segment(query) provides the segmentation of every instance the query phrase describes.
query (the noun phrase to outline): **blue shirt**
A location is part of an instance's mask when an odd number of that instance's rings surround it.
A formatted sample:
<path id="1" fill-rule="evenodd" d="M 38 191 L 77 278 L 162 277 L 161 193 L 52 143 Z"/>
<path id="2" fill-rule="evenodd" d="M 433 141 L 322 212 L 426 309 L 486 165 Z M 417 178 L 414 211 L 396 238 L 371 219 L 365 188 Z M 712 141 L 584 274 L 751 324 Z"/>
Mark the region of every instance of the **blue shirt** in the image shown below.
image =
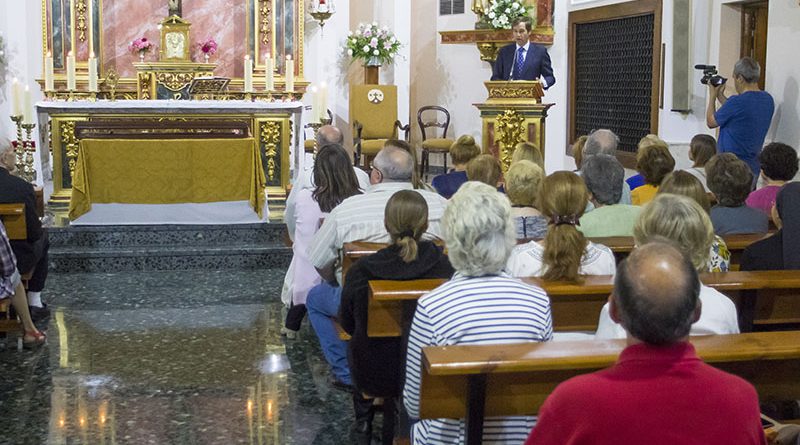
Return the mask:
<path id="1" fill-rule="evenodd" d="M 633 190 L 644 185 L 645 185 L 645 180 L 642 174 L 637 174 L 625 180 L 626 184 L 627 183 L 631 190 Z"/>
<path id="2" fill-rule="evenodd" d="M 455 171 L 450 173 L 438 175 L 432 180 L 432 185 L 437 192 L 446 199 L 450 199 L 460 187 L 464 183 L 468 181 L 467 176 L 465 171 Z"/>
<path id="3" fill-rule="evenodd" d="M 749 91 L 738 95 L 730 97 L 715 114 L 715 119 L 720 128 L 718 144 L 719 152 L 729 152 L 733 153 L 750 167 L 755 177 L 759 175 L 760 167 L 757 157 L 762 147 L 774 113 L 774 101 L 770 94 L 763 91 Z"/>

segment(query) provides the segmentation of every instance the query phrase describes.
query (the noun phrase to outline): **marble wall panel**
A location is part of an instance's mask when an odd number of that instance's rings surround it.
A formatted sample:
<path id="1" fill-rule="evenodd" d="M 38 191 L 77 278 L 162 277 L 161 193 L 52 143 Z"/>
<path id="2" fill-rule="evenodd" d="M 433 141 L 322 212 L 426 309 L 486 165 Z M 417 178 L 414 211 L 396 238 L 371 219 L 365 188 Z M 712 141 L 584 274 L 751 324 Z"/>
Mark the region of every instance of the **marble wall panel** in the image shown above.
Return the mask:
<path id="1" fill-rule="evenodd" d="M 214 72 L 216 76 L 231 77 L 243 77 L 243 58 L 246 53 L 246 6 L 244 1 L 232 2 L 224 0 L 183 0 L 183 17 L 191 23 L 190 36 L 193 46 L 192 56 L 194 61 L 202 61 L 203 57 L 197 44 L 209 38 L 213 38 L 218 44 L 217 53 L 212 56 L 210 60 L 218 64 Z"/>
<path id="2" fill-rule="evenodd" d="M 124 0 L 103 0 L 103 72 L 113 67 L 122 77 L 135 77 L 135 69 L 131 63 L 138 62 L 138 56 L 130 53 L 128 46 L 134 40 L 141 37 L 147 37 L 157 46 L 147 55 L 146 60 L 157 60 L 159 35 L 158 24 L 168 15 L 167 1 L 161 0 L 139 0 L 135 2 Z"/>

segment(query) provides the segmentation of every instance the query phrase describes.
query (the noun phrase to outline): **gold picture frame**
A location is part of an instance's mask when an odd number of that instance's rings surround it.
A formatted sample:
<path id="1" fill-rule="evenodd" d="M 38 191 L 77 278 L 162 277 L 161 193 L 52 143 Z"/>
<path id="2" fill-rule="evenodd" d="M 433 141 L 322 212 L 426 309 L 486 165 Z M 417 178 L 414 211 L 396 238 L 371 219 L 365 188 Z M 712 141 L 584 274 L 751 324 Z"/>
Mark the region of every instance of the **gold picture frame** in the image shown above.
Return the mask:
<path id="1" fill-rule="evenodd" d="M 191 23 L 175 15 L 167 18 L 160 23 L 160 34 L 159 61 L 179 61 L 190 62 L 190 47 L 189 30 Z"/>

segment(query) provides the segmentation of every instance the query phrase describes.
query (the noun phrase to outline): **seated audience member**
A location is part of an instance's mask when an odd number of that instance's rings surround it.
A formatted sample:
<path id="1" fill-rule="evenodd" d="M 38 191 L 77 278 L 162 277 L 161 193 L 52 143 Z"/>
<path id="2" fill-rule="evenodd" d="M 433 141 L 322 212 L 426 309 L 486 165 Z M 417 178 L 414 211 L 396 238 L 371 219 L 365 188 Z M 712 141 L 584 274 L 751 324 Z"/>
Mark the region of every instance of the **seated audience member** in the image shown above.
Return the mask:
<path id="1" fill-rule="evenodd" d="M 283 332 L 292 338 L 296 335 L 306 311 L 305 304 L 308 291 L 313 287 L 321 283 L 321 278 L 308 258 L 307 249 L 320 226 L 320 220 L 325 218 L 331 210 L 346 198 L 361 193 L 356 176 L 351 168 L 351 161 L 345 149 L 340 144 L 329 144 L 319 149 L 313 168 L 313 189 L 308 188 L 300 190 L 296 196 L 293 226 L 296 230 L 292 238 L 294 242 L 292 246 L 293 256 L 284 281 L 283 291 L 289 293 L 290 308 L 286 317 Z"/>
<path id="2" fill-rule="evenodd" d="M 643 148 L 647 146 L 654 145 L 662 146 L 668 150 L 669 147 L 667 143 L 654 134 L 648 134 L 640 140 L 637 146 L 637 154 L 640 153 Z M 628 185 L 633 190 L 646 184 L 643 174 L 641 172 L 625 180 Z"/>
<path id="3" fill-rule="evenodd" d="M 506 174 L 505 179 L 506 192 L 512 206 L 512 216 L 515 222 L 517 239 L 543 239 L 547 230 L 547 220 L 536 207 L 535 201 L 544 175 L 542 169 L 533 162 L 526 160 L 514 161 Z"/>
<path id="4" fill-rule="evenodd" d="M 295 232 L 294 226 L 296 219 L 294 212 L 298 194 L 301 190 L 308 189 L 314 189 L 313 171 L 314 163 L 314 158 L 310 157 L 305 157 L 306 161 L 296 180 L 293 183 L 292 187 L 286 200 L 286 206 L 284 216 L 284 221 L 287 226 L 289 236 L 294 241 L 293 237 Z M 343 145 L 344 138 L 341 131 L 337 127 L 330 125 L 322 125 L 317 133 L 316 138 L 317 153 L 325 146 L 333 144 Z M 369 175 L 365 171 L 358 167 L 352 165 L 352 153 L 348 151 L 348 155 L 351 159 L 350 163 L 359 184 L 359 188 L 363 191 L 370 185 Z M 290 304 L 290 299 L 283 299 L 284 303 Z M 283 292 L 288 292 L 285 288 Z"/>
<path id="5" fill-rule="evenodd" d="M 698 297 L 701 292 L 698 276 L 691 262 L 672 246 L 664 243 L 651 243 L 637 249 L 620 265 L 610 299 L 610 316 L 628 332 L 628 342 L 614 366 L 604 370 L 572 378 L 561 384 L 550 394 L 539 411 L 538 421 L 524 445 L 573 445 L 586 444 L 603 445 L 636 444 L 659 445 L 690 444 L 719 445 L 767 445 L 761 424 L 758 396 L 752 385 L 740 378 L 703 363 L 688 340 L 692 324 L 707 310 Z"/>
<path id="6" fill-rule="evenodd" d="M 693 137 L 690 143 L 689 158 L 693 163 L 692 167 L 686 171 L 696 177 L 701 183 L 706 193 L 711 192 L 707 185 L 707 178 L 705 168 L 706 163 L 717 153 L 717 147 L 716 140 L 712 136 L 705 134 L 698 134 Z"/>
<path id="7" fill-rule="evenodd" d="M 352 241 L 389 242 L 390 238 L 384 225 L 384 213 L 387 202 L 396 191 L 413 189 L 412 176 L 415 166 L 410 152 L 391 146 L 385 146 L 375 157 L 370 177 L 372 185 L 364 193 L 347 198 L 332 210 L 314 237 L 308 250 L 308 257 L 324 281 L 310 290 L 306 302 L 310 322 L 319 339 L 324 354 L 333 371 L 334 378 L 331 382 L 336 388 L 348 388 L 352 382 L 347 364 L 345 342 L 339 339 L 332 319 L 338 315 L 341 295 L 341 265 L 338 261 L 344 244 Z M 439 225 L 447 200 L 435 193 L 425 190 L 417 191 L 428 203 L 429 225 L 424 237 L 428 239 L 440 237 Z"/>
<path id="8" fill-rule="evenodd" d="M 686 196 L 692 199 L 700 205 L 706 213 L 709 213 L 711 208 L 708 194 L 704 191 L 703 186 L 698 178 L 687 171 L 680 171 L 671 172 L 662 182 L 658 194 L 667 193 L 678 195 Z M 715 234 L 711 247 L 707 270 L 709 272 L 728 272 L 730 264 L 730 253 L 725 242 L 720 236 Z"/>
<path id="9" fill-rule="evenodd" d="M 572 145 L 572 153 L 576 167 L 576 171 L 580 171 L 582 167 L 583 157 L 583 150 L 588 136 L 584 135 L 578 138 Z"/>
<path id="10" fill-rule="evenodd" d="M 668 174 L 674 170 L 675 162 L 666 145 L 656 144 L 652 144 L 643 146 L 637 153 L 637 170 L 643 175 L 645 184 L 631 191 L 632 205 L 643 205 L 652 200 L 657 192 L 663 178 Z"/>
<path id="11" fill-rule="evenodd" d="M 508 255 L 515 244 L 514 231 L 508 199 L 492 187 L 476 182 L 468 182 L 461 187 L 451 200 L 441 221 L 449 258 L 457 273 L 451 280 L 419 299 L 409 334 L 405 385 L 403 394 L 405 406 L 411 418 L 419 418 L 423 347 L 468 344 L 499 344 L 550 340 L 552 336 L 552 321 L 548 297 L 543 290 L 507 276 L 503 271 Z M 443 444 L 464 444 L 464 420 L 448 419 L 426 419 L 415 422 L 412 429 L 411 443 L 418 445 Z M 485 419 L 483 431 L 482 443 L 503 444 L 520 444 L 533 424 L 533 417 L 501 417 Z"/>
<path id="12" fill-rule="evenodd" d="M 510 274 L 517 277 L 541 276 L 548 280 L 579 281 L 579 275 L 614 275 L 616 267 L 615 257 L 608 247 L 588 241 L 577 228 L 587 204 L 589 194 L 582 179 L 572 172 L 560 171 L 547 176 L 543 181 L 537 200 L 543 215 L 549 219 L 549 225 L 545 238 L 540 241 L 532 241 L 515 247 L 508 260 L 507 269 Z"/>
<path id="13" fill-rule="evenodd" d="M 591 156 L 598 154 L 606 154 L 611 156 L 615 156 L 619 140 L 618 136 L 611 131 L 606 129 L 599 129 L 589 134 L 583 149 L 582 161 L 584 162 Z M 631 190 L 627 183 L 623 182 L 621 198 L 619 202 L 622 204 L 631 204 Z M 594 210 L 590 202 L 587 212 Z"/>
<path id="14" fill-rule="evenodd" d="M 709 248 L 714 239 L 713 228 L 706 212 L 693 200 L 685 196 L 666 194 L 660 194 L 644 208 L 634 229 L 634 241 L 638 247 L 658 239 L 669 240 L 689 258 L 697 271 L 708 271 Z M 726 296 L 714 289 L 700 284 L 700 301 L 702 305 L 702 315 L 692 326 L 690 335 L 725 334 L 739 333 L 737 313 L 734 303 Z M 596 339 L 625 338 L 623 326 L 613 321 L 607 303 L 601 311 Z"/>
<path id="15" fill-rule="evenodd" d="M 48 317 L 49 311 L 41 299 L 41 293 L 44 288 L 48 273 L 48 263 L 49 241 L 47 230 L 43 228 L 36 210 L 36 200 L 34 186 L 30 183 L 9 173 L 15 169 L 15 156 L 11 142 L 6 138 L 0 138 L 0 203 L 23 203 L 25 207 L 25 215 L 27 236 L 27 240 L 11 240 L 10 244 L 15 256 L 18 270 L 22 276 L 32 272 L 31 278 L 28 282 L 27 296 L 31 317 L 36 321 Z"/>
<path id="16" fill-rule="evenodd" d="M 475 181 L 482 182 L 493 187 L 498 188 L 502 174 L 500 162 L 492 154 L 484 154 L 476 157 L 467 164 L 466 170 L 467 176 L 469 181 Z"/>
<path id="17" fill-rule="evenodd" d="M 392 444 L 395 400 L 401 395 L 404 360 L 404 349 L 400 338 L 369 338 L 367 332 L 369 289 L 369 280 L 407 280 L 429 278 L 450 278 L 454 271 L 442 249 L 430 241 L 419 241 L 428 224 L 428 211 L 425 199 L 415 191 L 402 190 L 395 193 L 388 201 L 385 212 L 385 225 L 391 239 L 391 245 L 354 263 L 348 272 L 342 292 L 342 299 L 339 319 L 344 330 L 352 336 L 349 345 L 350 368 L 355 389 L 354 402 L 357 436 L 366 444 L 370 444 L 374 399 L 361 396 L 382 397 L 384 410 L 382 433 L 384 444 Z M 413 302 L 407 309 L 413 314 Z"/>
<path id="18" fill-rule="evenodd" d="M 766 233 L 768 229 L 768 216 L 761 211 L 746 206 L 745 201 L 751 190 L 753 182 L 752 174 L 749 166 L 732 153 L 721 153 L 712 157 L 706 165 L 707 182 L 718 203 L 709 211 L 716 234 L 720 235 L 754 233 Z"/>
<path id="19" fill-rule="evenodd" d="M 789 270 L 800 269 L 800 183 L 792 182 L 783 186 L 777 195 L 775 204 L 772 210 L 772 217 L 779 230 L 771 236 L 751 244 L 744 250 L 741 261 L 741 270 Z"/>
<path id="20" fill-rule="evenodd" d="M 583 178 L 590 194 L 590 200 L 595 209 L 581 217 L 581 224 L 577 227 L 586 237 L 632 236 L 634 223 L 641 211 L 641 207 L 619 203 L 624 175 L 624 168 L 615 157 L 603 154 L 598 154 L 587 159 L 583 164 Z"/>
<path id="21" fill-rule="evenodd" d="M 462 135 L 451 146 L 449 151 L 453 164 L 453 171 L 433 177 L 432 185 L 439 194 L 448 199 L 456 192 L 461 185 L 467 181 L 466 167 L 467 163 L 481 153 L 481 149 L 476 143 L 473 137 L 469 135 Z"/>
<path id="22" fill-rule="evenodd" d="M 776 195 L 782 186 L 793 179 L 798 170 L 798 159 L 797 152 L 790 146 L 780 143 L 771 143 L 762 149 L 758 157 L 761 168 L 760 175 L 767 185 L 750 193 L 745 203 L 749 207 L 759 209 L 769 216 L 775 203 Z"/>
<path id="23" fill-rule="evenodd" d="M 538 146 L 531 142 L 520 142 L 515 147 L 515 149 L 512 154 L 511 164 L 523 160 L 527 160 L 532 162 L 539 166 L 544 172 L 544 160 L 541 151 Z"/>
<path id="24" fill-rule="evenodd" d="M 46 340 L 46 336 L 36 328 L 32 320 L 29 309 L 24 287 L 16 264 L 16 260 L 4 227 L 0 222 L 0 300 L 11 297 L 11 304 L 19 317 L 23 326 L 23 345 L 32 346 L 43 344 Z"/>
<path id="25" fill-rule="evenodd" d="M 398 139 L 389 139 L 384 142 L 384 147 L 391 147 L 403 150 L 409 153 L 415 167 L 412 173 L 412 178 L 411 182 L 414 189 L 421 189 L 431 191 L 435 191 L 432 187 L 425 183 L 422 178 L 419 171 L 416 167 L 418 165 L 417 154 L 416 150 L 406 141 Z"/>

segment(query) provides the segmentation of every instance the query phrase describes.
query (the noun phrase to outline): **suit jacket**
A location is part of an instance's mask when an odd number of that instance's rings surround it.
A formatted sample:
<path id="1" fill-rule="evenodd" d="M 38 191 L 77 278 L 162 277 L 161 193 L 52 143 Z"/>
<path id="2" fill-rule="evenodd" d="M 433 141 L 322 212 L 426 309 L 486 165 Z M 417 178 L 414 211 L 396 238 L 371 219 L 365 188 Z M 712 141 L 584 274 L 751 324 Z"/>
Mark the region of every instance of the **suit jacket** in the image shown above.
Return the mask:
<path id="1" fill-rule="evenodd" d="M 554 76 L 549 55 L 545 47 L 534 43 L 530 43 L 523 66 L 522 75 L 522 80 L 538 80 L 540 76 L 544 78 L 547 83 L 547 89 L 555 84 L 556 80 Z M 512 43 L 500 49 L 495 63 L 491 80 L 510 80 L 513 66 L 515 62 L 517 48 L 516 43 Z"/>
<path id="2" fill-rule="evenodd" d="M 29 263 L 32 259 L 34 252 L 33 244 L 40 239 L 43 235 L 42 225 L 36 212 L 36 200 L 34 192 L 33 185 L 22 179 L 12 175 L 5 169 L 0 168 L 0 203 L 24 203 L 25 207 L 25 214 L 27 233 L 27 241 L 23 240 L 15 240 L 11 241 L 12 248 L 17 258 L 18 264 L 22 264 Z"/>

